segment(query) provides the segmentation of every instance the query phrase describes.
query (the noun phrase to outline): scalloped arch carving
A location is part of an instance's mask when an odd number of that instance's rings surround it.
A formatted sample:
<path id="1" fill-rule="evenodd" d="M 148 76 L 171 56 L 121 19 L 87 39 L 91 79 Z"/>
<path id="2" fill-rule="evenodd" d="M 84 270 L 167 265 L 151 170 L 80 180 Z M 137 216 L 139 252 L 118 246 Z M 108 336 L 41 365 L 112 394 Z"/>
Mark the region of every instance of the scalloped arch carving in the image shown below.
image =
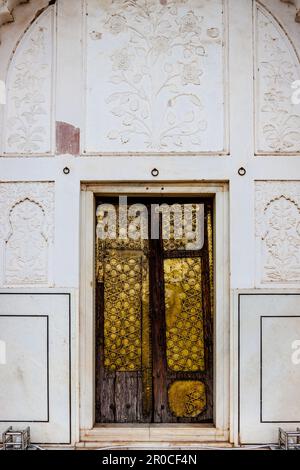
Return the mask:
<path id="1" fill-rule="evenodd" d="M 264 283 L 300 283 L 300 182 L 277 182 L 273 181 L 267 182 L 256 182 L 256 236 L 259 244 L 258 253 L 260 253 L 259 268 L 259 282 Z"/>
<path id="2" fill-rule="evenodd" d="M 0 285 L 5 286 L 40 285 L 51 285 L 51 262 L 54 239 L 54 183 L 41 182 L 33 183 L 23 183 L 0 183 L 0 260 L 2 260 L 0 267 Z"/>

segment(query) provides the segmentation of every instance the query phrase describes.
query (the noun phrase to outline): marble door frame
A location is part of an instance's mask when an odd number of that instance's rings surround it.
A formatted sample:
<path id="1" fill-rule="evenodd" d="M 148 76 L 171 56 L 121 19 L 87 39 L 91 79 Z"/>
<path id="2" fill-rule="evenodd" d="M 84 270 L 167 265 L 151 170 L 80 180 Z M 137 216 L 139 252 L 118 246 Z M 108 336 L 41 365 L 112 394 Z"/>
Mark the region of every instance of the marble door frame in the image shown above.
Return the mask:
<path id="1" fill-rule="evenodd" d="M 229 441 L 229 388 L 230 384 L 229 369 L 229 340 L 230 336 L 229 325 L 229 233 L 228 204 L 229 196 L 227 183 L 203 182 L 136 183 L 100 183 L 81 184 L 81 270 L 80 293 L 80 331 L 79 335 L 80 349 L 79 369 L 80 387 L 80 441 L 88 444 L 94 442 L 106 443 L 131 442 L 178 442 Z M 100 425 L 94 426 L 95 390 L 94 384 L 95 366 L 95 361 L 94 280 L 94 271 L 95 195 L 117 195 L 122 194 L 149 195 L 156 195 L 162 193 L 168 195 L 192 194 L 200 196 L 214 196 L 215 270 L 215 294 L 214 389 L 214 425 L 186 424 Z"/>

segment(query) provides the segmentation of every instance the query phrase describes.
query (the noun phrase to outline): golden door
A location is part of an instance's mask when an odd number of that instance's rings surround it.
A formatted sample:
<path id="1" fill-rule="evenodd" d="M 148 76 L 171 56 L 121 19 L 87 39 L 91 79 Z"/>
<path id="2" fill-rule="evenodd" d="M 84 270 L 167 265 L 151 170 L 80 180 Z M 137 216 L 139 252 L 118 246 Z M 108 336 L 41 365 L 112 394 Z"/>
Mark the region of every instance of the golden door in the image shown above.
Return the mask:
<path id="1" fill-rule="evenodd" d="M 188 423 L 213 422 L 213 318 L 214 307 L 213 228 L 213 200 L 208 198 L 197 199 L 185 198 L 129 199 L 125 207 L 119 207 L 117 199 L 102 199 L 97 201 L 96 281 L 96 423 Z M 189 243 L 188 236 L 200 228 L 202 240 L 199 245 Z M 110 234 L 105 238 L 98 233 L 103 233 L 103 219 L 109 212 Z M 188 221 L 180 216 L 188 206 L 190 210 Z M 139 230 L 139 236 L 130 237 L 133 228 Z M 164 212 L 168 211 L 168 217 L 164 217 Z M 156 226 L 152 223 L 155 217 Z"/>

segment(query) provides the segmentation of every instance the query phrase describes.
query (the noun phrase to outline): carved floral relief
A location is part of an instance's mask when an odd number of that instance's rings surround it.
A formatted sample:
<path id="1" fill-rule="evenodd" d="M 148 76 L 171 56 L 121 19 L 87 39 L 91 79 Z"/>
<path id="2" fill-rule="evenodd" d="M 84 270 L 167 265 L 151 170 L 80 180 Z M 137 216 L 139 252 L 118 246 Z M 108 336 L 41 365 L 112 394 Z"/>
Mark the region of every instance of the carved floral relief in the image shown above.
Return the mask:
<path id="1" fill-rule="evenodd" d="M 260 251 L 260 275 L 262 283 L 274 282 L 281 283 L 292 283 L 300 281 L 300 182 L 260 182 L 256 183 L 256 236 L 259 241 Z"/>
<path id="2" fill-rule="evenodd" d="M 87 78 L 88 82 L 86 151 L 180 152 L 184 151 L 197 152 L 224 149 L 224 111 L 223 28 L 222 1 L 169 0 L 165 1 L 147 0 L 129 0 L 109 1 L 105 3 L 94 0 L 88 0 Z"/>
<path id="3" fill-rule="evenodd" d="M 53 8 L 49 8 L 38 18 L 25 35 L 18 46 L 10 65 L 7 82 L 8 82 L 6 114 L 6 132 L 4 146 L 5 153 L 35 154 L 51 152 L 51 132 L 52 82 L 53 30 Z"/>
<path id="4" fill-rule="evenodd" d="M 1 282 L 3 286 L 38 284 L 48 285 L 50 281 L 49 276 L 49 267 L 51 251 L 54 241 L 54 183 L 0 183 L 0 245 L 1 269 L 2 273 Z"/>
<path id="5" fill-rule="evenodd" d="M 287 36 L 273 17 L 260 7 L 257 7 L 256 28 L 256 88 L 257 92 L 256 101 L 256 153 L 277 153 L 300 152 L 300 107 L 292 103 L 293 82 L 299 79 L 300 73 L 300 64 L 292 45 Z"/>

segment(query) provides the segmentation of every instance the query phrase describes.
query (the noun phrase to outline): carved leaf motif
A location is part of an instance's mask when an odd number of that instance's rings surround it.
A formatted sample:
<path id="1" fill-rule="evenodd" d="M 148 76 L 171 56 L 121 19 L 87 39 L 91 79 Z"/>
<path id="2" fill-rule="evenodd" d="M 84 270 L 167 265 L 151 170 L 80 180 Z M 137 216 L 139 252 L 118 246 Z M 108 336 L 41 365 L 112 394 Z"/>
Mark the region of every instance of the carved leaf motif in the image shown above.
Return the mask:
<path id="1" fill-rule="evenodd" d="M 124 116 L 125 113 L 126 115 L 126 110 L 120 107 L 119 108 L 115 108 L 111 111 L 115 116 L 120 117 Z"/>
<path id="2" fill-rule="evenodd" d="M 271 152 L 300 152 L 300 114 L 292 103 L 292 84 L 300 75 L 300 65 L 295 53 L 285 33 L 275 21 L 260 5 L 257 9 L 257 37 L 258 45 L 256 81 L 257 85 L 257 104 L 258 108 L 256 125 L 258 138 L 258 144 L 257 153 Z"/>
<path id="3" fill-rule="evenodd" d="M 5 153 L 46 153 L 51 151 L 51 79 L 52 57 L 52 19 L 53 9 L 51 8 L 37 19 L 22 40 L 17 49 L 9 70 L 6 121 L 6 134 Z"/>
<path id="4" fill-rule="evenodd" d="M 202 104 L 200 98 L 198 96 L 194 95 L 190 95 L 190 99 L 191 101 L 194 105 L 200 107 L 198 108 L 202 108 Z"/>
<path id="5" fill-rule="evenodd" d="M 272 149 L 283 151 L 288 150 L 292 148 L 300 142 L 300 116 L 295 115 L 290 116 L 283 112 L 278 112 L 273 124 L 267 124 L 263 129 L 265 136 L 266 140 L 269 144 Z"/>

